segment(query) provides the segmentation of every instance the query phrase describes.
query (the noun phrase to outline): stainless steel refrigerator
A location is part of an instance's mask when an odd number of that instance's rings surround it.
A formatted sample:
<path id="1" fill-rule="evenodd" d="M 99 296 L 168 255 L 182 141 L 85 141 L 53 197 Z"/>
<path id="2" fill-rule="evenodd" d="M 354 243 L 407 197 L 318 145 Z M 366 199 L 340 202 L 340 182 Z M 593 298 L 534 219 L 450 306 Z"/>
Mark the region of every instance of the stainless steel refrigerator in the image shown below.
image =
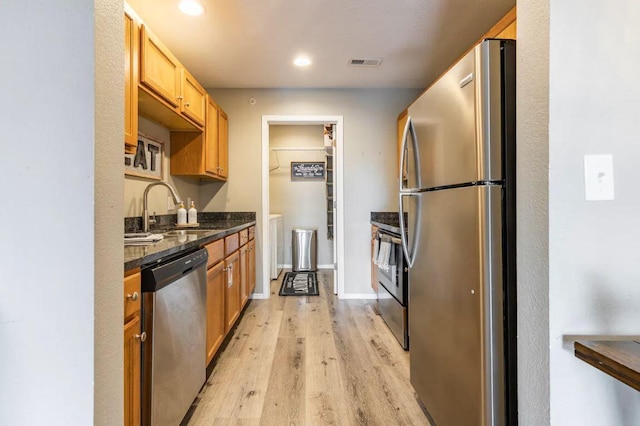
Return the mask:
<path id="1" fill-rule="evenodd" d="M 433 422 L 438 426 L 517 425 L 516 379 L 515 162 L 515 41 L 487 40 L 477 46 L 447 72 L 410 106 L 402 151 L 400 185 L 400 214 L 404 253 L 409 265 L 409 308 L 410 380 Z"/>

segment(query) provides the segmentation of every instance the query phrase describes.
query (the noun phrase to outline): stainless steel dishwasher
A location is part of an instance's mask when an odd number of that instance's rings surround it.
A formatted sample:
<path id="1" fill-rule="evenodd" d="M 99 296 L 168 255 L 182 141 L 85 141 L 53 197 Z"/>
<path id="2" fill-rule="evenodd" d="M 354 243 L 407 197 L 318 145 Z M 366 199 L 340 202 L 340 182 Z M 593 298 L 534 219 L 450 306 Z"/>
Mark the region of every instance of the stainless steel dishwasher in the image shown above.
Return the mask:
<path id="1" fill-rule="evenodd" d="M 143 346 L 142 359 L 142 424 L 155 426 L 166 425 L 174 426 L 180 424 L 205 381 L 206 371 L 206 275 L 207 251 L 203 249 L 142 269 L 143 313 L 143 328 L 147 335 L 147 340 Z"/>

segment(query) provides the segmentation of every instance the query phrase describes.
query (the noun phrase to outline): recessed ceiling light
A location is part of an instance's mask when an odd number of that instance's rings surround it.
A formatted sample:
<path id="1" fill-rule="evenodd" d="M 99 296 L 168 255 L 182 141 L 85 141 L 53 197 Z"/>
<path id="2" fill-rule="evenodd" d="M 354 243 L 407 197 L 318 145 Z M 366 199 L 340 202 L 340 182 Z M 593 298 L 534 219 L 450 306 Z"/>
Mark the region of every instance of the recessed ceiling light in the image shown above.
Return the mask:
<path id="1" fill-rule="evenodd" d="M 203 14 L 205 10 L 204 5 L 198 0 L 181 0 L 179 4 L 179 9 L 185 14 L 191 16 L 199 16 Z"/>
<path id="2" fill-rule="evenodd" d="M 301 56 L 296 58 L 295 58 L 293 62 L 295 66 L 300 67 L 306 67 L 310 65 L 311 65 L 311 59 L 307 57 L 303 56 Z"/>

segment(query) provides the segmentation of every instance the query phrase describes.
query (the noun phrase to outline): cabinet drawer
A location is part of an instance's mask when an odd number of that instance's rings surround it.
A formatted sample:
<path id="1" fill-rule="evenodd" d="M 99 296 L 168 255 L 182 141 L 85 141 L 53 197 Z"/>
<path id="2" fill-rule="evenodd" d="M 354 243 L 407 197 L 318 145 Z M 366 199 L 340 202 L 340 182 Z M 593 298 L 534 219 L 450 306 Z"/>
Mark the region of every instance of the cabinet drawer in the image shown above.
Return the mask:
<path id="1" fill-rule="evenodd" d="M 249 240 L 249 236 L 248 229 L 244 229 L 240 231 L 239 232 L 239 244 L 240 246 L 244 246 Z"/>
<path id="2" fill-rule="evenodd" d="M 238 233 L 234 233 L 234 234 L 228 236 L 224 238 L 225 246 L 225 256 L 227 256 L 232 253 L 236 251 L 239 247 L 239 237 Z"/>
<path id="3" fill-rule="evenodd" d="M 141 304 L 141 275 L 138 269 L 136 272 L 127 275 L 124 279 L 124 316 L 125 322 L 135 316 L 139 315 Z"/>
<path id="4" fill-rule="evenodd" d="M 205 247 L 207 250 L 208 254 L 207 269 L 214 265 L 220 261 L 224 258 L 224 241 L 225 240 L 221 239 L 206 245 Z"/>
<path id="5" fill-rule="evenodd" d="M 255 237 L 255 226 L 250 226 L 248 232 L 249 236 L 249 240 L 253 240 Z"/>

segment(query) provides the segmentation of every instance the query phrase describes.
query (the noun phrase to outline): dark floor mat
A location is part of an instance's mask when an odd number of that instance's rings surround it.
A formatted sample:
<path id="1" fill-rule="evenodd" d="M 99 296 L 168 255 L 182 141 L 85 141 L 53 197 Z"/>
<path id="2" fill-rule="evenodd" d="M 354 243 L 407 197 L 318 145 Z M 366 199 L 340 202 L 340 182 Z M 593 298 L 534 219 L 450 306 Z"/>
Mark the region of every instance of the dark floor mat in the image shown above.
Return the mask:
<path id="1" fill-rule="evenodd" d="M 315 296 L 319 295 L 316 272 L 287 272 L 284 277 L 279 293 L 280 296 Z"/>

